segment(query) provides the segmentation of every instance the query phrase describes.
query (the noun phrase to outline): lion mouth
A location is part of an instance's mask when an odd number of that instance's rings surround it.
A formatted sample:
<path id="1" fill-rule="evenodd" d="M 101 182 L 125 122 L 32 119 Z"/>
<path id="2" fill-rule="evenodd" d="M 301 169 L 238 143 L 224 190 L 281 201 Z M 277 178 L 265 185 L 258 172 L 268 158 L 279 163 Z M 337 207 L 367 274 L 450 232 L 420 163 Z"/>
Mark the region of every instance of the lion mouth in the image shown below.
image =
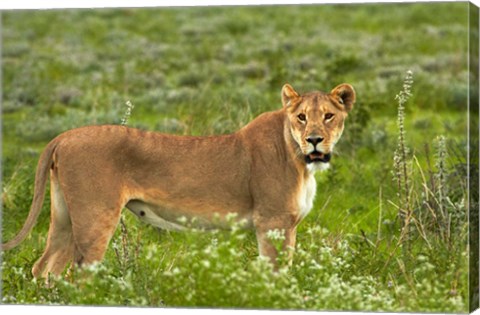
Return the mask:
<path id="1" fill-rule="evenodd" d="M 309 154 L 305 155 L 305 160 L 307 164 L 318 162 L 327 163 L 329 162 L 331 158 L 331 154 L 330 153 L 326 154 L 323 153 L 318 151 L 314 151 Z"/>

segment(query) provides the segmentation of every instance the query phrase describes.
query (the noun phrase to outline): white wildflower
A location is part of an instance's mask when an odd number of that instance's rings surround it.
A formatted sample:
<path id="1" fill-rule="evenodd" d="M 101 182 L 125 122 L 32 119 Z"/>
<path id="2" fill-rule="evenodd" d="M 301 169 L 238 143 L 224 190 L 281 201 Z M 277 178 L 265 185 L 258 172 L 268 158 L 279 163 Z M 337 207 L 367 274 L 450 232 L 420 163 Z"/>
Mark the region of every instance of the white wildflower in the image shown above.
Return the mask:
<path id="1" fill-rule="evenodd" d="M 126 103 L 127 108 L 124 117 L 122 119 L 121 124 L 122 126 L 126 126 L 131 115 L 132 111 L 134 107 L 134 106 L 129 99 Z"/>

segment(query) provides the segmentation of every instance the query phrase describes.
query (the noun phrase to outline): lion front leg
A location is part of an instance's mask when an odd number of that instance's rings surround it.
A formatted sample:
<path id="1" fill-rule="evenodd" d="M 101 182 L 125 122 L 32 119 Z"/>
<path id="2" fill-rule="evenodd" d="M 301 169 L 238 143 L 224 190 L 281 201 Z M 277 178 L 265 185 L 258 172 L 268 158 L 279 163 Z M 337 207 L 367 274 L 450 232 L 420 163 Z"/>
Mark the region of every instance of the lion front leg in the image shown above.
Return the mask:
<path id="1" fill-rule="evenodd" d="M 284 215 L 286 216 L 275 217 L 275 219 L 270 218 L 260 219 L 262 218 L 257 218 L 254 223 L 255 225 L 259 254 L 261 256 L 267 257 L 273 264 L 276 271 L 280 266 L 279 256 L 280 252 L 283 254 L 288 265 L 291 266 L 292 263 L 296 240 L 296 226 L 290 215 Z"/>

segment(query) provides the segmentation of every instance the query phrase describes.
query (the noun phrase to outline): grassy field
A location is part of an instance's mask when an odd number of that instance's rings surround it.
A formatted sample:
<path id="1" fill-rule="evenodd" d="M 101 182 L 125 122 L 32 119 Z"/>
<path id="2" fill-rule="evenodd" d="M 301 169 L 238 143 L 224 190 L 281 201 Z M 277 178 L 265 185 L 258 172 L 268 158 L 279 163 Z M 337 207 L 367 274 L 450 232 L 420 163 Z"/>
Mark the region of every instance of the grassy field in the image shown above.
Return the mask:
<path id="1" fill-rule="evenodd" d="M 129 100 L 135 107 L 129 121 L 129 126 L 178 134 L 208 135 L 233 132 L 264 111 L 281 108 L 280 89 L 288 81 L 299 91 L 328 90 L 345 81 L 355 86 L 358 101 L 348 120 L 330 170 L 317 176 L 318 188 L 314 209 L 298 228 L 297 247 L 293 267 L 274 274 L 268 264 L 258 258 L 254 233 L 242 230 L 203 232 L 194 230 L 184 233 L 160 231 L 140 223 L 126 211 L 127 238 L 118 229 L 103 263 L 84 270 L 78 270 L 67 280 L 53 280 L 51 288 L 32 279 L 30 268 L 44 249 L 49 221 L 49 194 L 38 223 L 27 240 L 14 250 L 2 253 L 2 303 L 153 306 L 171 307 L 176 306 L 339 310 L 467 312 L 469 303 L 468 278 L 466 155 L 468 69 L 467 64 L 468 3 L 277 6 L 263 7 L 37 11 L 2 12 L 2 152 L 3 240 L 8 240 L 22 227 L 31 203 L 35 165 L 44 144 L 63 131 L 88 124 L 120 123 Z M 398 103 L 394 97 L 402 90 L 405 73 L 410 69 L 414 74 L 412 93 L 405 105 L 405 138 L 399 148 Z M 408 147 L 408 152 L 402 157 L 401 145 Z M 407 174 L 396 171 L 405 164 Z"/>

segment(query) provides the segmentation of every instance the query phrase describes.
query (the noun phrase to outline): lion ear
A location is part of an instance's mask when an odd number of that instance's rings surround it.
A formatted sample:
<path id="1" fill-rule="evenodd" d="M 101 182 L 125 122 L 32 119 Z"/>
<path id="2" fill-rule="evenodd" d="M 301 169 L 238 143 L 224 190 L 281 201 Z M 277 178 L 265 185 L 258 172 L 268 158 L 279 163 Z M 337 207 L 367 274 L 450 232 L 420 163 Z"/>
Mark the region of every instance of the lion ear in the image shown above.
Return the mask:
<path id="1" fill-rule="evenodd" d="M 287 108 L 297 102 L 295 102 L 300 96 L 294 89 L 291 85 L 287 83 L 283 86 L 282 91 L 282 101 L 284 108 Z"/>
<path id="2" fill-rule="evenodd" d="M 331 95 L 342 105 L 344 110 L 348 112 L 352 109 L 356 99 L 356 94 L 354 88 L 349 84 L 343 83 L 334 88 L 331 92 Z"/>

